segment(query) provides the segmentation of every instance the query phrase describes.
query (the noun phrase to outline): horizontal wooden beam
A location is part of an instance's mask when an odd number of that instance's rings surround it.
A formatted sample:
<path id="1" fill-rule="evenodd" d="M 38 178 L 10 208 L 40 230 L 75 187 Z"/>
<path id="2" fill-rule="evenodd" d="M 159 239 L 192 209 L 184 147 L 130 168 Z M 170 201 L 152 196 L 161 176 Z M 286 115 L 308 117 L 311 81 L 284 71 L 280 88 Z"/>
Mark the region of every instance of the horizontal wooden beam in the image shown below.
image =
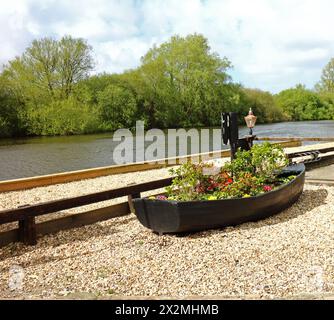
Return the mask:
<path id="1" fill-rule="evenodd" d="M 334 180 L 332 179 L 306 179 L 305 182 L 306 184 L 319 185 L 323 185 L 334 186 Z"/>
<path id="2" fill-rule="evenodd" d="M 312 145 L 308 145 L 300 147 L 293 147 L 286 150 L 286 154 L 290 156 L 296 154 L 298 154 L 308 152 L 319 151 L 319 153 L 326 153 L 334 151 L 334 142 L 330 142 L 332 143 L 324 143 Z"/>
<path id="3" fill-rule="evenodd" d="M 334 141 L 334 137 L 290 137 L 257 137 L 256 140 L 261 141 L 316 141 Z"/>
<path id="4" fill-rule="evenodd" d="M 164 179 L 152 181 L 140 184 L 133 185 L 105 191 L 88 194 L 80 196 L 50 201 L 18 208 L 0 211 L 0 224 L 7 223 L 20 220 L 24 220 L 28 217 L 38 216 L 63 210 L 82 206 L 94 203 L 105 201 L 112 199 L 157 189 L 162 188 L 171 184 L 173 177 Z"/>
<path id="5" fill-rule="evenodd" d="M 300 141 L 285 141 L 287 142 L 283 142 L 273 143 L 273 144 L 281 146 L 283 148 L 299 147 L 303 145 L 302 144 Z"/>

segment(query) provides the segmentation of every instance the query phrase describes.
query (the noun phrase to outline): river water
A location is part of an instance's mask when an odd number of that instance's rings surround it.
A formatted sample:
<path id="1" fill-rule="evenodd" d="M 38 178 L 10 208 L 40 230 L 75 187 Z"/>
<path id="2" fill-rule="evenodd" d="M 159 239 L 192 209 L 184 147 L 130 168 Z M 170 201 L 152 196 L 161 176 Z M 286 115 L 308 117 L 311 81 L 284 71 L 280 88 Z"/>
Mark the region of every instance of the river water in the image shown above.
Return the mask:
<path id="1" fill-rule="evenodd" d="M 0 139 L 0 180 L 6 180 L 40 175 L 70 171 L 111 165 L 115 164 L 113 157 L 113 152 L 119 143 L 113 140 L 113 133 L 105 134 L 86 135 L 59 137 L 41 137 L 10 139 Z M 257 136 L 268 137 L 334 137 L 334 121 L 310 121 L 308 122 L 286 122 L 273 124 L 257 125 L 254 132 Z M 244 127 L 240 127 L 240 137 L 247 133 L 248 129 Z M 146 142 L 145 147 L 146 149 L 152 142 Z M 189 145 L 188 153 L 192 152 Z"/>

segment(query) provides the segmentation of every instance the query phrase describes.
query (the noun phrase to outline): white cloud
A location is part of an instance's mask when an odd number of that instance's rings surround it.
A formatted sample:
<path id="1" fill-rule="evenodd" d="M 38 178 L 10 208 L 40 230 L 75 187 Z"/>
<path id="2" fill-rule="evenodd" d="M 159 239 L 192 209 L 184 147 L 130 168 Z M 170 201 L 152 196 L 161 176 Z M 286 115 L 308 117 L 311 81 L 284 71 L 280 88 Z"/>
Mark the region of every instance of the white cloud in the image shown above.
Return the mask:
<path id="1" fill-rule="evenodd" d="M 60 37 L 65 34 L 86 38 L 93 47 L 98 61 L 96 71 L 120 72 L 125 69 L 134 67 L 139 64 L 140 58 L 154 42 L 159 44 L 174 34 L 184 35 L 195 32 L 203 33 L 208 38 L 212 48 L 220 54 L 229 58 L 234 66 L 234 79 L 250 87 L 257 87 L 276 92 L 300 82 L 312 87 L 319 78 L 322 68 L 334 54 L 334 21 L 331 16 L 334 11 L 334 3 L 330 0 L 251 0 L 75 0 L 71 1 L 61 0 L 15 0 L 10 1 L 2 0 L 0 12 L 0 62 L 5 62 L 23 51 L 33 38 L 45 36 Z"/>
<path id="2" fill-rule="evenodd" d="M 95 46 L 97 54 L 96 58 L 97 62 L 96 71 L 101 72 L 105 71 L 108 72 L 122 72 L 125 68 L 127 69 L 134 68 L 139 65 L 140 59 L 148 50 L 154 43 L 141 40 L 137 38 L 127 38 L 123 40 L 104 42 Z"/>

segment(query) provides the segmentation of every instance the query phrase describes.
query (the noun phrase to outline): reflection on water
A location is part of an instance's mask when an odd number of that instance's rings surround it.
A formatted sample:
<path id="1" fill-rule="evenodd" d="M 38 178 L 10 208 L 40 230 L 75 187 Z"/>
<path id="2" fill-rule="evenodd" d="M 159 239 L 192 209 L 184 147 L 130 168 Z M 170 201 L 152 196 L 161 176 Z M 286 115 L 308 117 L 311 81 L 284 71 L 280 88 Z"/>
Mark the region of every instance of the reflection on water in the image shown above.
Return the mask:
<path id="1" fill-rule="evenodd" d="M 112 154 L 114 149 L 119 143 L 112 140 L 112 133 L 107 134 L 102 134 L 60 137 L 42 137 L 11 139 L 0 139 L 0 180 L 12 179 L 53 173 L 84 169 L 110 165 L 114 164 Z M 291 122 L 261 125 L 256 125 L 255 132 L 258 136 L 293 137 L 334 137 L 334 121 L 313 121 L 311 122 Z M 247 134 L 248 129 L 244 127 L 240 129 L 240 136 Z M 151 142 L 145 143 L 145 148 L 152 143 Z M 187 151 L 190 153 L 190 144 Z"/>

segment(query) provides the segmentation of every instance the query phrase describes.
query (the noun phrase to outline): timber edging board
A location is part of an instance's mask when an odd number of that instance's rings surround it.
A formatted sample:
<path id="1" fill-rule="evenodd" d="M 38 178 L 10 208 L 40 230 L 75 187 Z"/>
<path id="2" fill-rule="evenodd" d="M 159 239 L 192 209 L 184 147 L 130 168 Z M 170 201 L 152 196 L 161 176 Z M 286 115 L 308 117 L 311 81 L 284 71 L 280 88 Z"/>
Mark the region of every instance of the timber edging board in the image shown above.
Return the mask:
<path id="1" fill-rule="evenodd" d="M 299 137 L 295 138 L 283 137 L 257 137 L 256 140 L 261 141 L 308 141 L 319 142 L 321 141 L 334 142 L 334 137 Z"/>
<path id="2" fill-rule="evenodd" d="M 226 157 L 230 157 L 230 150 L 218 150 L 220 151 L 215 151 L 178 157 L 162 159 L 157 161 L 151 161 L 121 165 L 117 165 L 104 167 L 60 173 L 26 178 L 9 180 L 5 181 L 0 181 L 0 192 L 16 191 L 33 188 L 70 182 L 117 174 L 136 172 L 164 168 L 176 165 L 191 159 L 201 159 L 205 160 L 209 158 L 220 157 L 224 158 Z M 301 146 L 301 141 L 286 141 L 281 143 L 276 143 L 286 148 L 291 147 L 296 147 Z"/>

